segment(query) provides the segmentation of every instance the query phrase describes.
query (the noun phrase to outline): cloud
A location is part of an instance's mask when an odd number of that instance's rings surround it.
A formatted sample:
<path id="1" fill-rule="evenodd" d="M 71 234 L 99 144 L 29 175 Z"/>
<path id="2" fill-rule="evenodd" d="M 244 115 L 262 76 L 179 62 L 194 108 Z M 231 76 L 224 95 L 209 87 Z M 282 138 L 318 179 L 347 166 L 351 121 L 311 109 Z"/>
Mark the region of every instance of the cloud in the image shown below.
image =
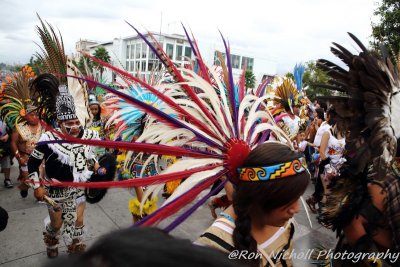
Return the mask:
<path id="1" fill-rule="evenodd" d="M 373 14 L 375 0 L 342 0 L 330 1 L 308 0 L 283 0 L 279 1 L 233 0 L 229 1 L 203 0 L 198 2 L 179 0 L 148 0 L 144 1 L 134 0 L 99 0 L 95 1 L 75 0 L 62 1 L 46 0 L 1 0 L 0 5 L 0 61 L 13 62 L 19 61 L 26 62 L 37 49 L 34 41 L 39 42 L 34 26 L 39 24 L 36 13 L 61 31 L 67 52 L 74 52 L 75 43 L 80 39 L 97 40 L 103 42 L 114 38 L 134 35 L 136 33 L 123 21 L 127 20 L 142 31 L 146 30 L 182 33 L 180 22 L 191 28 L 201 47 L 209 48 L 222 45 L 219 29 L 236 50 L 263 60 L 275 61 L 279 73 L 291 71 L 296 62 L 303 62 L 321 57 L 330 57 L 329 46 L 332 41 L 348 44 L 350 39 L 345 35 L 347 31 L 353 32 L 366 44 L 371 32 L 370 22 Z"/>

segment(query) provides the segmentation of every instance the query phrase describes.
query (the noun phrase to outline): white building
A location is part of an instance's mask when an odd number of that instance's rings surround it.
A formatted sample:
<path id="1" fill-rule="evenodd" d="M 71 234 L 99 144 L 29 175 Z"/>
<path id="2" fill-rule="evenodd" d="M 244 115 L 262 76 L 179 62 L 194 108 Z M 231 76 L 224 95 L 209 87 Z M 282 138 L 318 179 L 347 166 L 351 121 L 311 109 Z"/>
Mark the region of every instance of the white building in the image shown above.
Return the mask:
<path id="1" fill-rule="evenodd" d="M 121 38 L 115 38 L 112 42 L 102 43 L 89 47 L 92 55 L 98 46 L 102 46 L 106 48 L 111 58 L 111 64 L 120 68 L 122 68 L 129 73 L 139 77 L 148 79 L 152 71 L 161 68 L 161 63 L 149 47 L 139 35 Z M 185 61 L 185 58 L 193 58 L 192 52 L 188 41 L 187 41 L 185 36 L 176 34 L 164 34 L 152 33 L 163 49 L 177 66 L 182 66 Z M 108 70 L 103 73 L 103 80 L 109 82 L 114 81 L 115 76 Z M 144 36 L 148 37 L 149 33 Z"/>
<path id="2" fill-rule="evenodd" d="M 76 62 L 80 62 L 79 61 L 82 56 L 83 55 L 79 52 L 89 53 L 90 52 L 89 47 L 92 46 L 96 45 L 99 43 L 96 41 L 88 40 L 84 39 L 83 41 L 82 39 L 75 43 L 75 49 L 76 53 L 74 53 L 73 57 Z"/>
<path id="3" fill-rule="evenodd" d="M 140 36 L 136 35 L 122 38 L 115 38 L 113 41 L 89 46 L 90 53 L 93 54 L 98 45 L 106 48 L 111 58 L 111 64 L 120 68 L 134 75 L 147 80 L 152 70 L 156 70 L 161 68 L 161 64 L 156 56 Z M 252 70 L 256 77 L 256 86 L 262 81 L 263 77 L 276 75 L 276 63 L 270 60 L 262 59 L 253 55 L 248 51 L 232 48 L 231 50 L 231 61 L 233 72 L 234 80 L 237 81 L 242 73 L 245 65 L 248 69 Z M 185 36 L 178 34 L 167 34 L 151 33 L 160 44 L 165 52 L 173 61 L 178 66 L 183 66 L 185 59 L 189 58 L 194 59 L 190 45 Z M 200 48 L 203 58 L 208 65 L 220 65 L 216 55 L 216 51 L 221 51 L 226 59 L 224 46 L 212 44 L 204 47 L 207 42 L 203 42 L 199 41 Z M 107 69 L 103 74 L 103 81 L 108 82 L 114 81 L 116 76 Z M 143 35 L 150 41 L 149 33 Z"/>

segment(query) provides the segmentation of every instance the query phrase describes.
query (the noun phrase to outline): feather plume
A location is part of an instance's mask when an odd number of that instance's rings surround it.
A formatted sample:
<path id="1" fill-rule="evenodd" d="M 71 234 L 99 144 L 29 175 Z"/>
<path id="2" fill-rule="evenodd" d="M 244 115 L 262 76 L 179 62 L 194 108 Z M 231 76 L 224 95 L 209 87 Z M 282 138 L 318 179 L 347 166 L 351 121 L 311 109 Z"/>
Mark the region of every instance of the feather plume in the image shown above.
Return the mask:
<path id="1" fill-rule="evenodd" d="M 200 70 L 190 69 L 181 69 L 170 65 L 172 60 L 168 58 L 150 34 L 151 43 L 147 41 L 151 48 L 174 74 L 175 82 L 167 85 L 163 84 L 151 85 L 122 70 L 96 59 L 89 55 L 84 55 L 114 71 L 126 79 L 127 84 L 141 87 L 139 95 L 148 93 L 160 100 L 160 105 L 154 106 L 126 91 L 119 91 L 90 79 L 72 75 L 68 76 L 100 87 L 122 99 L 126 108 L 130 105 L 148 115 L 143 132 L 135 142 L 84 140 L 63 136 L 64 142 L 72 142 L 128 150 L 127 157 L 131 159 L 124 167 L 130 167 L 135 160 L 142 158 L 143 165 L 158 164 L 160 155 L 170 155 L 178 158 L 175 162 L 156 176 L 123 181 L 123 186 L 148 186 L 142 198 L 142 206 L 147 199 L 157 195 L 163 188 L 166 181 L 186 178 L 159 210 L 143 219 L 138 225 L 149 225 L 160 221 L 176 212 L 184 206 L 189 204 L 198 194 L 209 187 L 218 179 L 225 175 L 233 182 L 237 182 L 237 169 L 244 161 L 252 149 L 260 143 L 260 138 L 267 131 L 275 133 L 278 140 L 290 146 L 290 140 L 276 124 L 263 102 L 271 96 L 265 95 L 261 97 L 245 94 L 243 84 L 235 87 L 228 45 L 222 36 L 228 60 L 227 65 L 221 60 L 222 73 L 208 66 L 202 60 L 195 41 L 191 44 Z M 125 122 L 132 118 L 119 109 L 116 103 L 113 99 L 111 104 L 117 114 L 112 118 L 123 130 L 130 126 Z M 181 220 L 190 215 L 210 195 L 208 194 L 194 205 L 168 228 L 173 229 Z M 110 182 L 109 186 L 114 186 L 116 182 Z M 138 112 L 132 108 L 129 113 Z M 138 32 L 143 39 L 147 38 Z M 168 109 L 168 113 L 162 109 Z"/>

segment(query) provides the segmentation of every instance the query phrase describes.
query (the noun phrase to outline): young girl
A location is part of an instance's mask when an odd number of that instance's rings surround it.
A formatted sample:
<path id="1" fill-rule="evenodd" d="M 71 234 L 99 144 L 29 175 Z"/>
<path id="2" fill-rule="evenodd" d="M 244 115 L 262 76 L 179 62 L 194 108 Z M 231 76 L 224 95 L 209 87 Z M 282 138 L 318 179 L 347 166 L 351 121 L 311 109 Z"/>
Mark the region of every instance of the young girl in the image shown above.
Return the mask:
<path id="1" fill-rule="evenodd" d="M 253 150 L 239 169 L 239 179 L 233 199 L 233 205 L 221 213 L 221 217 L 216 220 L 196 242 L 198 244 L 212 247 L 227 253 L 236 250 L 242 251 L 248 255 L 252 252 L 262 256 L 255 259 L 242 259 L 248 264 L 255 266 L 294 266 L 289 256 L 292 249 L 292 242 L 294 231 L 294 227 L 290 220 L 300 209 L 298 201 L 306 189 L 310 178 L 310 174 L 303 165 L 304 159 L 302 155 L 283 144 L 270 142 L 260 145 Z"/>

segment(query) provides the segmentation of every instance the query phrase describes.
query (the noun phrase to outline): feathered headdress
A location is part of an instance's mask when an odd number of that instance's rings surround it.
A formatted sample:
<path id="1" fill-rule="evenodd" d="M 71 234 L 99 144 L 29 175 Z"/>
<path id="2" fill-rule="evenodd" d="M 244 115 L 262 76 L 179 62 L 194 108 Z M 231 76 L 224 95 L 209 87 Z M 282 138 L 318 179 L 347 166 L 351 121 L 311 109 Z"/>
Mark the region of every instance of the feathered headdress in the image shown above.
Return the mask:
<path id="1" fill-rule="evenodd" d="M 292 147 L 290 140 L 275 123 L 273 118 L 266 109 L 264 101 L 270 96 L 259 97 L 252 95 L 246 95 L 244 85 L 238 87 L 238 91 L 236 95 L 229 47 L 224 38 L 222 38 L 226 49 L 227 61 L 223 71 L 224 75 L 221 81 L 214 69 L 209 67 L 202 61 L 201 56 L 196 44 L 190 39 L 184 28 L 200 69 L 200 75 L 191 70 L 177 68 L 161 49 L 161 45 L 153 38 L 149 41 L 144 35 L 138 32 L 175 79 L 175 83 L 168 85 L 168 90 L 163 93 L 159 90 L 124 71 L 86 54 L 86 56 L 108 68 L 156 96 L 166 106 L 173 111 L 173 115 L 169 115 L 164 111 L 108 86 L 91 81 L 145 112 L 152 120 L 136 142 L 126 142 L 83 140 L 67 137 L 70 141 L 92 145 L 97 145 L 153 154 L 158 155 L 166 155 L 182 157 L 161 174 L 154 176 L 119 182 L 110 183 L 106 186 L 130 187 L 147 185 L 148 187 L 142 199 L 146 200 L 151 195 L 156 196 L 159 191 L 163 189 L 163 184 L 169 181 L 186 178 L 159 210 L 141 220 L 138 225 L 150 225 L 160 221 L 179 210 L 192 201 L 204 190 L 208 188 L 216 181 L 226 175 L 235 184 L 240 177 L 250 178 L 255 176 L 239 176 L 237 169 L 243 162 L 253 148 L 265 141 L 264 132 L 268 130 L 274 132 L 278 140 Z M 224 184 L 222 184 L 204 196 L 166 228 L 167 231 L 171 230 L 200 206 L 214 193 L 220 191 Z M 277 165 L 260 171 L 265 174 L 264 179 L 277 178 L 286 171 L 280 171 L 282 167 Z M 305 170 L 300 162 L 283 163 L 292 173 Z M 102 187 L 106 184 L 87 184 L 88 187 Z"/>
<path id="2" fill-rule="evenodd" d="M 275 100 L 275 104 L 279 104 L 278 103 L 282 104 L 285 108 L 285 109 L 289 109 L 291 110 L 293 106 L 298 104 L 298 92 L 292 79 L 288 78 L 284 78 L 282 83 L 275 89 L 275 96 L 279 97 L 279 99 Z"/>
<path id="3" fill-rule="evenodd" d="M 294 79 L 296 84 L 297 90 L 300 93 L 302 91 L 303 87 L 303 80 L 302 82 L 304 72 L 305 70 L 305 66 L 302 64 L 296 64 L 293 71 Z"/>
<path id="4" fill-rule="evenodd" d="M 31 67 L 25 65 L 22 70 L 12 76 L 7 76 L 6 81 L 2 85 L 2 90 L 3 94 L 2 99 L 3 104 L 0 108 L 0 112 L 11 129 L 18 123 L 22 121 L 27 113 L 34 111 L 37 108 L 34 106 L 36 101 L 33 95 L 33 91 L 29 89 L 31 83 L 35 77 L 35 75 Z"/>
<path id="5" fill-rule="evenodd" d="M 145 111 L 139 109 L 134 106 L 125 100 L 117 98 L 110 98 L 105 101 L 106 106 L 113 111 L 112 115 L 108 120 L 105 127 L 110 127 L 111 124 L 115 124 L 117 130 L 115 134 L 115 138 L 121 137 L 123 141 L 131 141 L 136 134 L 142 131 L 138 131 L 144 123 Z M 153 94 L 147 91 L 143 90 L 141 86 L 133 84 L 126 89 L 119 90 L 123 93 L 142 102 L 143 102 L 161 110 L 166 110 L 160 99 Z"/>
<path id="6" fill-rule="evenodd" d="M 357 174 L 363 172 L 368 165 L 372 167 L 369 171 L 369 176 L 374 179 L 380 180 L 384 178 L 390 169 L 390 165 L 396 153 L 397 145 L 397 140 L 400 136 L 400 93 L 400 80 L 397 72 L 388 58 L 382 58 L 373 52 L 367 50 L 363 44 L 353 35 L 349 33 L 350 37 L 354 40 L 362 51 L 358 54 L 353 54 L 337 43 L 330 50 L 348 66 L 350 70 L 346 70 L 327 60 L 319 60 L 317 65 L 328 73 L 331 78 L 329 89 L 344 93 L 348 96 L 332 98 L 336 111 L 343 120 L 350 134 L 346 139 L 346 148 L 351 154 L 351 167 L 352 173 Z"/>
<path id="7" fill-rule="evenodd" d="M 342 169 L 340 178 L 332 184 L 331 193 L 319 219 L 324 224 L 335 229 L 340 233 L 341 229 L 359 214 L 362 202 L 369 198 L 367 183 L 367 177 L 376 181 L 382 181 L 391 176 L 391 164 L 396 154 L 397 146 L 397 141 L 400 136 L 400 80 L 397 72 L 388 58 L 380 56 L 366 48 L 353 34 L 348 33 L 362 51 L 358 54 L 354 54 L 336 42 L 330 50 L 348 66 L 347 70 L 327 60 L 319 60 L 316 65 L 326 71 L 331 78 L 330 83 L 326 88 L 340 92 L 346 96 L 334 97 L 330 98 L 339 116 L 338 122 L 344 126 L 348 134 L 346 138 L 346 147 L 348 164 Z M 391 225 L 394 234 L 400 229 L 400 225 Z"/>
<path id="8" fill-rule="evenodd" d="M 88 98 L 86 90 L 83 84 L 77 79 L 68 78 L 66 75 L 81 76 L 79 70 L 73 65 L 71 60 L 66 56 L 61 33 L 57 35 L 53 27 L 48 23 L 46 23 L 37 15 L 42 26 L 37 26 L 37 31 L 42 42 L 42 46 L 38 45 L 42 52 L 35 53 L 37 57 L 42 63 L 40 70 L 43 73 L 47 73 L 55 75 L 56 81 L 48 76 L 39 76 L 45 79 L 45 87 L 39 86 L 39 82 L 35 83 L 35 91 L 42 100 L 39 104 L 40 115 L 47 114 L 46 118 L 48 122 L 53 123 L 55 119 L 64 120 L 70 118 L 76 117 L 80 120 L 81 124 L 85 126 L 90 120 L 88 104 Z M 60 94 L 58 86 L 62 86 Z"/>

